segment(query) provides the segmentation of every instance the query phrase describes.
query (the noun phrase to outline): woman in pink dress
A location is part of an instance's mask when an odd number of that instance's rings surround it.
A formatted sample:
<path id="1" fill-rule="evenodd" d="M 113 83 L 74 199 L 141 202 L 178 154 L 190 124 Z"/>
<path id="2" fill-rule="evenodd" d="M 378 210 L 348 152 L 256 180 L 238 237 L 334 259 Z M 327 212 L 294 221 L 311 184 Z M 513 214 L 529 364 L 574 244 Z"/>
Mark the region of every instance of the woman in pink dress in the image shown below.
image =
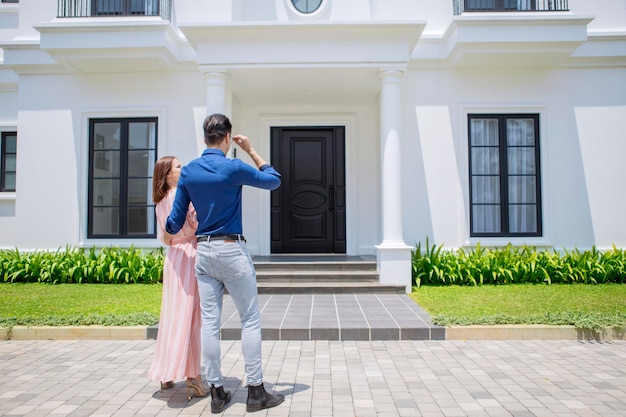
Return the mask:
<path id="1" fill-rule="evenodd" d="M 201 317 L 198 290 L 195 272 L 196 240 L 195 233 L 197 225 L 194 207 L 190 206 L 185 225 L 170 241 L 163 241 L 165 223 L 173 204 L 182 165 L 175 157 L 167 156 L 158 160 L 154 167 L 153 184 L 153 199 L 156 204 L 156 216 L 158 221 L 160 238 L 167 246 L 163 270 L 163 291 L 155 356 L 148 374 L 148 378 L 161 382 L 161 390 L 173 387 L 174 381 L 186 378 L 188 397 L 191 400 L 192 393 L 203 398 L 209 393 L 204 387 L 200 374 L 201 348 Z"/>

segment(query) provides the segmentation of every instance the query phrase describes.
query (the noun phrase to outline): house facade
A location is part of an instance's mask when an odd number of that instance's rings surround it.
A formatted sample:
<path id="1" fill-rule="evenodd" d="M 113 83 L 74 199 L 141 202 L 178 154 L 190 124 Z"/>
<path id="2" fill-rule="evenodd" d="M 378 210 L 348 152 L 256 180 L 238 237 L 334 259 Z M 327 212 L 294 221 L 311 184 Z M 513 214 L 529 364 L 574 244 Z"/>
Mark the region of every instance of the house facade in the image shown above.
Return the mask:
<path id="1" fill-rule="evenodd" d="M 21 0 L 0 3 L 0 183 L 0 247 L 24 250 L 54 250 L 68 246 L 159 246 L 151 194 L 152 166 L 159 157 L 172 154 L 184 163 L 198 156 L 204 148 L 201 126 L 204 116 L 219 111 L 232 117 L 235 133 L 247 134 L 257 151 L 283 173 L 283 186 L 273 193 L 249 188 L 244 191 L 244 231 L 252 255 L 317 254 L 376 255 L 381 282 L 411 286 L 411 249 L 424 240 L 451 248 L 513 244 L 555 248 L 626 247 L 626 167 L 626 0 L 256 0 Z M 248 158 L 232 150 L 230 157 Z"/>

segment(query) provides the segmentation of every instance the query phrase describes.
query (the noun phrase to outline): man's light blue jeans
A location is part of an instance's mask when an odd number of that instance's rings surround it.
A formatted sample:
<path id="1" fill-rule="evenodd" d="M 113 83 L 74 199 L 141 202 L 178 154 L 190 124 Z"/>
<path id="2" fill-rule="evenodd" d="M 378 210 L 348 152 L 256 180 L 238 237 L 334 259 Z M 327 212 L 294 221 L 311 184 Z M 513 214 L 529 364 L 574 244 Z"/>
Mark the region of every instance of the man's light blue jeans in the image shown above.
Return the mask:
<path id="1" fill-rule="evenodd" d="M 201 308 L 202 322 L 201 336 L 202 340 L 202 356 L 205 368 L 205 378 L 207 383 L 218 387 L 223 385 L 224 378 L 221 372 L 220 328 L 224 288 L 227 289 L 239 313 L 241 322 L 241 342 L 245 365 L 247 385 L 257 385 L 262 384 L 261 320 L 258 302 L 255 268 L 244 241 L 228 242 L 217 240 L 215 241 L 199 242 L 197 246 L 197 256 L 195 264 Z"/>

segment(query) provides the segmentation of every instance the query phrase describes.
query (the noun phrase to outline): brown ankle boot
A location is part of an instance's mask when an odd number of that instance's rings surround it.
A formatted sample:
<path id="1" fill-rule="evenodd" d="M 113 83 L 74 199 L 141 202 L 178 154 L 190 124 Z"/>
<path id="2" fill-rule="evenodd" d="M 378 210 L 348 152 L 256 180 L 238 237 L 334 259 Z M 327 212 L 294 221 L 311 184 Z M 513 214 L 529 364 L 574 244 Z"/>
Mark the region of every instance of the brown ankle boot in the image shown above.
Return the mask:
<path id="1" fill-rule="evenodd" d="M 248 386 L 248 394 L 246 412 L 253 412 L 258 411 L 262 409 L 271 408 L 276 406 L 280 404 L 284 401 L 284 395 L 280 394 L 270 394 L 266 392 L 263 383 L 257 386 Z"/>
<path id="2" fill-rule="evenodd" d="M 231 395 L 230 391 L 225 391 L 223 386 L 216 387 L 212 384 L 211 389 L 211 394 L 212 398 L 211 403 L 211 412 L 214 414 L 220 413 L 224 410 L 224 406 L 231 401 Z"/>

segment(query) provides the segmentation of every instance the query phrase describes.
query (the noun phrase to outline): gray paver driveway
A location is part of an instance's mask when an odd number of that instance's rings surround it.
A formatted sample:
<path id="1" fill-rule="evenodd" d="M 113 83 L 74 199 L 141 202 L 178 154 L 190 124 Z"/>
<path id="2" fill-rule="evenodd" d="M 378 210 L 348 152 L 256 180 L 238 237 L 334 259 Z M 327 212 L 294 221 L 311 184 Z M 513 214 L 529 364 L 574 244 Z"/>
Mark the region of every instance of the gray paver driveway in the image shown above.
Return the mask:
<path id="1" fill-rule="evenodd" d="M 264 341 L 265 380 L 268 388 L 286 394 L 285 403 L 273 409 L 246 414 L 242 356 L 239 341 L 222 341 L 222 349 L 226 388 L 234 392 L 233 401 L 224 411 L 223 416 L 343 416 L 347 417 L 388 416 L 504 416 L 525 417 L 626 416 L 626 342 L 548 341 L 372 341 Z M 72 340 L 68 341 L 0 341 L 0 416 L 189 416 L 210 415 L 210 398 L 194 398 L 188 402 L 183 381 L 161 393 L 157 383 L 147 380 L 146 373 L 153 357 L 155 341 L 91 341 Z"/>

